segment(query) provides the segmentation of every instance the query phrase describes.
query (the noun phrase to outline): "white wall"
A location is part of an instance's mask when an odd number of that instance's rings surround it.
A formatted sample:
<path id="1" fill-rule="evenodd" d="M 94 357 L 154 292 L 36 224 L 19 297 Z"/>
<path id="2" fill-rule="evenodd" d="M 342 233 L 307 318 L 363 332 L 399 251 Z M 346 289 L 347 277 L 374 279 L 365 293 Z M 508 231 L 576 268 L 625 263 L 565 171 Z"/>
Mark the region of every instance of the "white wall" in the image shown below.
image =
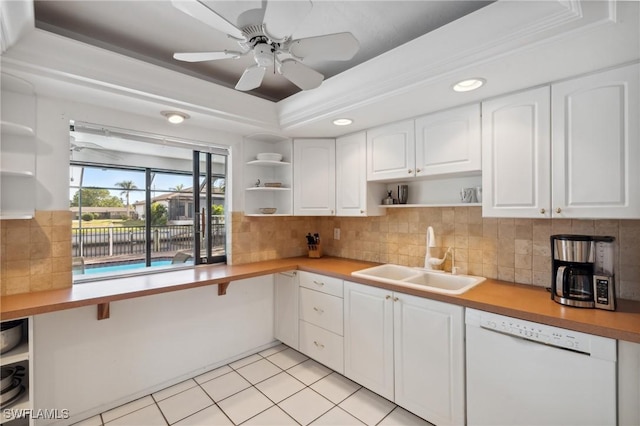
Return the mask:
<path id="1" fill-rule="evenodd" d="M 55 98 L 39 96 L 37 105 L 37 137 L 38 141 L 36 169 L 37 189 L 36 210 L 64 210 L 69 208 L 69 196 L 68 192 L 69 180 L 68 168 L 69 162 L 69 121 L 74 120 L 177 138 L 181 138 L 219 145 L 232 146 L 242 139 L 238 135 L 192 126 L 188 121 L 179 126 L 172 125 L 159 115 L 156 119 L 92 105 L 87 102 L 74 102 Z M 230 177 L 228 186 L 232 186 L 233 175 Z"/>
<path id="2" fill-rule="evenodd" d="M 263 347 L 274 341 L 273 322 L 274 313 L 273 288 L 273 275 L 231 282 L 225 296 L 217 296 L 217 286 L 210 286 L 110 303 L 111 318 L 100 321 L 96 320 L 97 308 L 92 306 L 39 315 L 34 319 L 35 409 L 69 409 L 72 418 L 59 424 L 69 424 L 181 381 Z"/>

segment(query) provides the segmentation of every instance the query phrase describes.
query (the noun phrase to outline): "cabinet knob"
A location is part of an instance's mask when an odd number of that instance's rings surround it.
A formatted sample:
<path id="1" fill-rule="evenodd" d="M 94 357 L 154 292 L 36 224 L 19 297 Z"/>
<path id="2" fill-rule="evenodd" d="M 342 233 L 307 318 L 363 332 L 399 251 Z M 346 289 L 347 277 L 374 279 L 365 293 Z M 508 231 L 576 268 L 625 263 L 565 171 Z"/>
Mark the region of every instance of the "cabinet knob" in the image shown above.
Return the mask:
<path id="1" fill-rule="evenodd" d="M 540 209 L 540 214 L 545 214 L 546 210 L 543 208 Z"/>
<path id="2" fill-rule="evenodd" d="M 558 208 L 555 209 L 555 213 L 559 213 L 558 214 L 562 212 L 562 209 L 558 207 Z"/>
<path id="3" fill-rule="evenodd" d="M 413 173 L 413 170 L 412 169 L 408 169 L 408 173 L 411 174 Z"/>
<path id="4" fill-rule="evenodd" d="M 396 302 L 400 299 L 397 297 L 393 297 L 393 301 Z"/>
<path id="5" fill-rule="evenodd" d="M 360 210 L 360 214 L 365 214 L 365 211 L 364 210 Z"/>
<path id="6" fill-rule="evenodd" d="M 391 299 L 391 295 L 386 295 L 385 298 L 387 300 Z"/>
<path id="7" fill-rule="evenodd" d="M 421 169 L 416 169 L 416 173 L 421 173 Z"/>

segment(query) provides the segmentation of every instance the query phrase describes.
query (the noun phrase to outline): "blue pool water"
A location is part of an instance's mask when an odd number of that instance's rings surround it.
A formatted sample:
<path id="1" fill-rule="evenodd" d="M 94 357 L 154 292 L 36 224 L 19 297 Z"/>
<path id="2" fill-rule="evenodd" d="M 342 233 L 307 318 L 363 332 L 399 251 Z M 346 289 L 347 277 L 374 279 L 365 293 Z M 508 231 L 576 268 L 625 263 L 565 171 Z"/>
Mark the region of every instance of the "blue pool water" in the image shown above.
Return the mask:
<path id="1" fill-rule="evenodd" d="M 131 263 L 108 266 L 90 267 L 85 268 L 85 274 L 97 274 L 118 272 L 139 269 L 145 267 L 145 262 L 134 262 L 136 263 Z M 162 266 L 166 266 L 171 265 L 171 260 L 156 260 L 151 262 L 151 267 Z"/>

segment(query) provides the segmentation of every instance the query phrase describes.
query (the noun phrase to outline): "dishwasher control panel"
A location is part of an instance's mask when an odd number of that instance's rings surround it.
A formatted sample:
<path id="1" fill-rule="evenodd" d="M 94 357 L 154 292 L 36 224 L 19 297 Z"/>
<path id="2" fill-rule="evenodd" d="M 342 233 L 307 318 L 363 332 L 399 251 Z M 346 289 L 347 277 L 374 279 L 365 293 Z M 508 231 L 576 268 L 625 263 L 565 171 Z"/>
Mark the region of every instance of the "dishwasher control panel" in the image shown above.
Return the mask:
<path id="1" fill-rule="evenodd" d="M 583 353 L 590 354 L 591 350 L 590 344 L 591 340 L 591 336 L 582 333 L 564 329 L 499 315 L 486 312 L 480 312 L 480 327 L 521 338 Z"/>

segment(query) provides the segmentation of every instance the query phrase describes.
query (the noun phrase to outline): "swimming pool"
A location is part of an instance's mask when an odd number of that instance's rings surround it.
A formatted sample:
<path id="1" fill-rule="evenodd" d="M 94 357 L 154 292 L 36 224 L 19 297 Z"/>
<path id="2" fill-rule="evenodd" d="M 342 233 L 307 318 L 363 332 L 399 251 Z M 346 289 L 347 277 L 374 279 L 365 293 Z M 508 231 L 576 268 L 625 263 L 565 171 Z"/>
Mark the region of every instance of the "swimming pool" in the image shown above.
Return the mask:
<path id="1" fill-rule="evenodd" d="M 97 265 L 94 267 L 85 267 L 84 275 L 95 274 L 112 273 L 132 270 L 145 268 L 145 262 L 135 262 L 133 263 L 126 263 L 114 265 L 107 266 Z M 167 266 L 171 265 L 171 260 L 155 260 L 151 262 L 151 267 Z"/>

